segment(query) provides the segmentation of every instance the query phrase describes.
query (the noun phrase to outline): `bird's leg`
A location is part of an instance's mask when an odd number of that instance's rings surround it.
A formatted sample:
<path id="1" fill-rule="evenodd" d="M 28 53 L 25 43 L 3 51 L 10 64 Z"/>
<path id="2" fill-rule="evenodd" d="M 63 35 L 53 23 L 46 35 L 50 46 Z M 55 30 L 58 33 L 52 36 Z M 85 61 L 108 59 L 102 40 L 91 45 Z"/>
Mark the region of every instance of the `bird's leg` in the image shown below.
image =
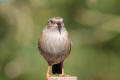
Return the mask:
<path id="1" fill-rule="evenodd" d="M 50 73 L 50 65 L 48 65 L 47 75 L 46 73 L 47 80 L 48 80 L 48 79 L 50 76 L 49 71 Z"/>
<path id="2" fill-rule="evenodd" d="M 61 76 L 64 76 L 64 71 L 63 62 L 62 64 L 62 72 Z"/>

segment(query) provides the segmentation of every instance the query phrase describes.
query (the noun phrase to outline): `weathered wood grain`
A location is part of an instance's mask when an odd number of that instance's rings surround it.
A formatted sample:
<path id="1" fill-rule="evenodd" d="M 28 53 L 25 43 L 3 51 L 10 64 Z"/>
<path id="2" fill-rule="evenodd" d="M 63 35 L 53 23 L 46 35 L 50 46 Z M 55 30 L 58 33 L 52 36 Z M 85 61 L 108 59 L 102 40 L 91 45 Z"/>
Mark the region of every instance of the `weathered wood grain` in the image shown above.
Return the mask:
<path id="1" fill-rule="evenodd" d="M 75 76 L 69 76 L 67 77 L 49 77 L 49 79 L 47 80 L 77 80 L 77 77 Z"/>

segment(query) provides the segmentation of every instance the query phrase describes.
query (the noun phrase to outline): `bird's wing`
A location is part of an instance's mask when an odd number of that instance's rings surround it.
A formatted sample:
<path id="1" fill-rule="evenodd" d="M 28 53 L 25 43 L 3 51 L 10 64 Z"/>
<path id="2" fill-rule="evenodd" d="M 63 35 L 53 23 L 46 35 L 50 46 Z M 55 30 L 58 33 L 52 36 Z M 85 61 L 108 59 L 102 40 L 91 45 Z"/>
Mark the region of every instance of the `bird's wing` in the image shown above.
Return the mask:
<path id="1" fill-rule="evenodd" d="M 68 48 L 69 52 L 68 50 L 69 54 L 71 51 L 71 40 L 68 32 L 67 34 L 68 40 L 67 38 L 68 42 L 68 46 L 69 46 Z"/>
<path id="2" fill-rule="evenodd" d="M 41 53 L 42 51 L 42 46 L 41 41 L 43 37 L 43 32 L 41 32 L 40 37 L 38 40 L 38 48 Z"/>

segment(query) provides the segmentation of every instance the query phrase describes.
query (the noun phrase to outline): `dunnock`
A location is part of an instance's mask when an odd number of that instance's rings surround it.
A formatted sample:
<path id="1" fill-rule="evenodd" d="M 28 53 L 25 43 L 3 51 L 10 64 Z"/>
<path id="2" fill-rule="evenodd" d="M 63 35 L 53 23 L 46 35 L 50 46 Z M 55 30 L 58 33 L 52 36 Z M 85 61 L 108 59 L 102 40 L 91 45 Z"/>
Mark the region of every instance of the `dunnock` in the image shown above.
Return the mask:
<path id="1" fill-rule="evenodd" d="M 63 18 L 59 17 L 54 17 L 49 19 L 47 24 L 41 33 L 40 37 L 38 41 L 38 46 L 39 50 L 41 53 L 41 54 L 45 59 L 48 63 L 48 69 L 46 77 L 47 77 L 48 80 L 48 77 L 50 76 L 49 74 L 50 68 L 52 65 L 52 70 L 53 74 L 61 74 L 63 77 L 64 75 L 63 63 L 66 57 L 70 54 L 71 48 L 71 41 L 69 35 L 69 34 L 64 26 Z"/>

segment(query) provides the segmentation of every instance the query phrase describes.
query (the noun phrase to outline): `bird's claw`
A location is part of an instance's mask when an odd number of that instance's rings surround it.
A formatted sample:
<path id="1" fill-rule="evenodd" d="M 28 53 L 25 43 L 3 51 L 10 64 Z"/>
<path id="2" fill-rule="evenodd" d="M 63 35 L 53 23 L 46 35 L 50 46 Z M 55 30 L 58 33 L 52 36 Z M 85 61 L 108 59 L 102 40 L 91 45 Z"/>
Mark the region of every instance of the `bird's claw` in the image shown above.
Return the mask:
<path id="1" fill-rule="evenodd" d="M 59 75 L 62 77 L 65 77 L 65 75 L 63 74 Z"/>
<path id="2" fill-rule="evenodd" d="M 51 75 L 47 73 L 46 77 L 47 79 L 48 80 L 50 76 Z"/>

